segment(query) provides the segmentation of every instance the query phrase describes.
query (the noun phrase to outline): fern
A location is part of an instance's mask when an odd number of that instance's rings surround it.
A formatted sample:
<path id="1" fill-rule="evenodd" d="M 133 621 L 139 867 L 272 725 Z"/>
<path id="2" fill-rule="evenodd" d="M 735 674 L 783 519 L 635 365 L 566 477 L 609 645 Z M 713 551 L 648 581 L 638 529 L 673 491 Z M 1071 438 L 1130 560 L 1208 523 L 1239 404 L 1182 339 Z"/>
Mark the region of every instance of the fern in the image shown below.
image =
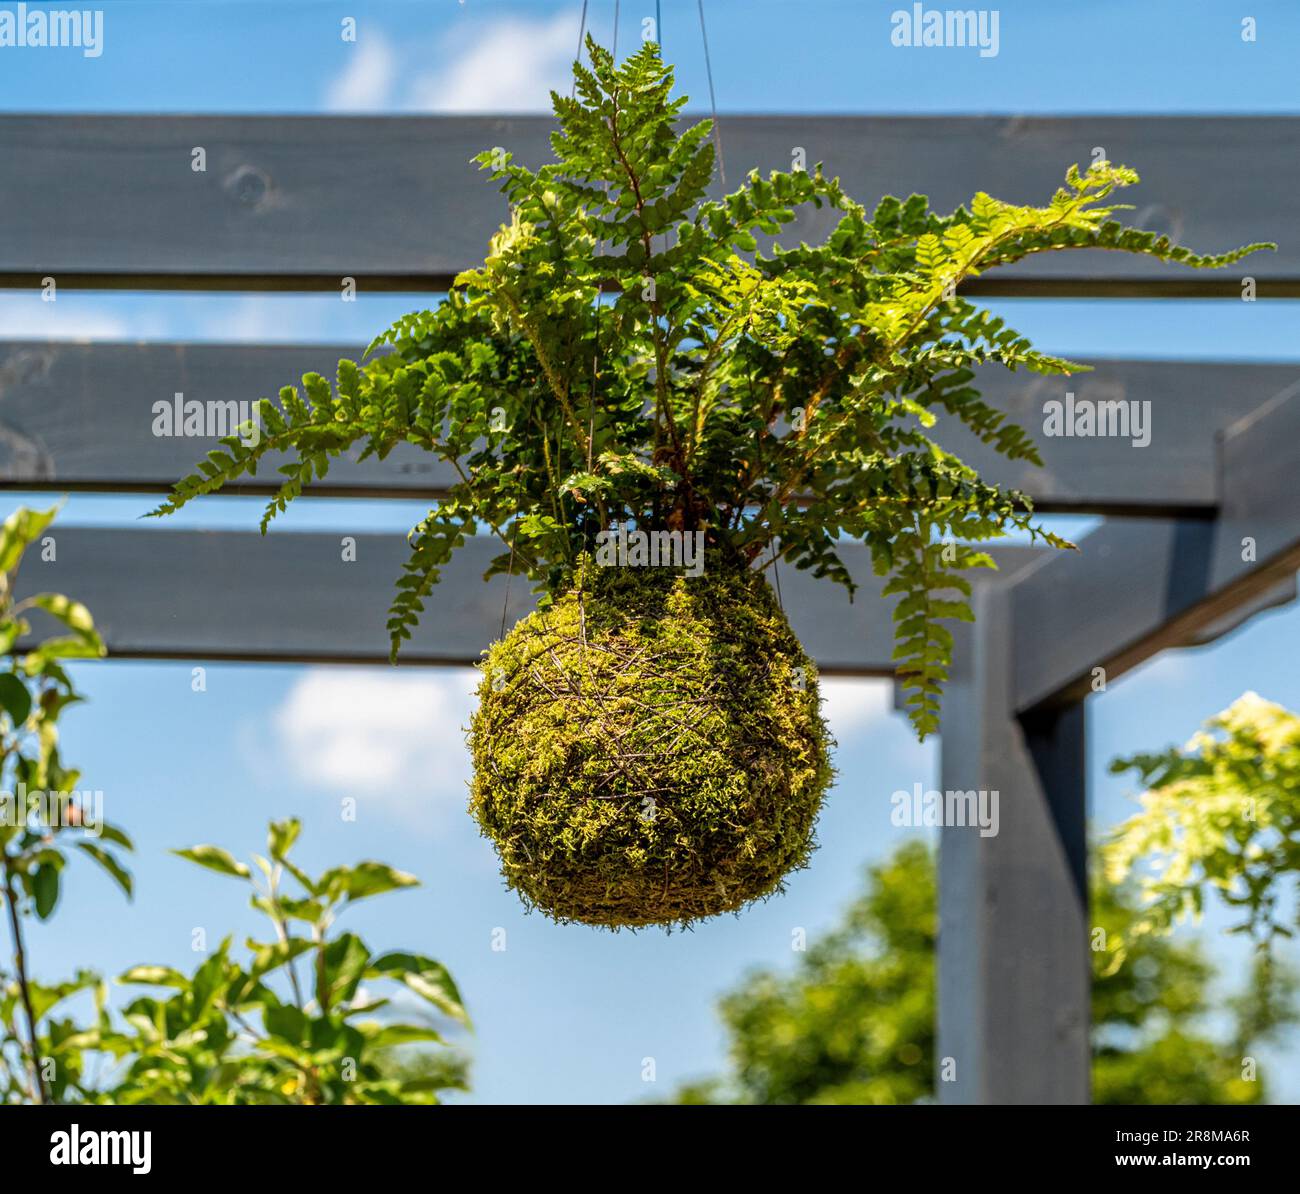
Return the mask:
<path id="1" fill-rule="evenodd" d="M 981 364 L 1067 376 L 1081 366 L 1036 351 L 1026 337 L 954 293 L 962 281 L 1036 254 L 1084 248 L 1117 250 L 1198 268 L 1220 268 L 1265 245 L 1205 257 L 1114 220 L 1113 192 L 1138 182 L 1133 170 L 1103 162 L 1070 171 L 1044 207 L 1010 205 L 981 192 L 952 214 L 934 214 L 923 196 L 885 197 L 870 213 L 820 170 L 754 174 L 724 199 L 705 198 L 715 165 L 708 121 L 677 131 L 683 103 L 653 43 L 620 64 L 589 39 L 590 67 L 575 65 L 576 96 L 556 96 L 555 161 L 533 172 L 504 154 L 478 157 L 510 202 L 511 218 L 441 306 L 405 316 L 373 341 L 362 365 L 342 360 L 334 384 L 314 374 L 258 406 L 263 438 L 252 448 L 233 436 L 182 480 L 155 513 L 165 514 L 254 472 L 267 451 L 288 453 L 262 529 L 348 449 L 382 458 L 402 443 L 414 444 L 453 466 L 459 481 L 414 532 L 387 622 L 394 656 L 415 627 L 443 568 L 470 535 L 494 533 L 503 545 L 489 572 L 513 569 L 544 593 L 557 591 L 597 528 L 628 519 L 647 529 L 700 530 L 728 559 L 760 567 L 782 561 L 854 590 L 839 551 L 845 542 L 866 543 L 896 605 L 897 663 L 917 732 L 935 731 L 953 644 L 948 622 L 970 618 L 968 569 L 992 566 L 988 555 L 968 546 L 1022 528 L 1058 547 L 1071 546 L 1037 528 L 1024 496 L 986 484 L 930 436 L 939 419 L 957 421 L 1008 458 L 1039 462 L 1032 439 L 973 388 Z M 820 245 L 779 246 L 781 232 L 809 205 L 835 210 L 839 221 Z M 758 235 L 779 238 L 774 248 L 758 251 Z"/>

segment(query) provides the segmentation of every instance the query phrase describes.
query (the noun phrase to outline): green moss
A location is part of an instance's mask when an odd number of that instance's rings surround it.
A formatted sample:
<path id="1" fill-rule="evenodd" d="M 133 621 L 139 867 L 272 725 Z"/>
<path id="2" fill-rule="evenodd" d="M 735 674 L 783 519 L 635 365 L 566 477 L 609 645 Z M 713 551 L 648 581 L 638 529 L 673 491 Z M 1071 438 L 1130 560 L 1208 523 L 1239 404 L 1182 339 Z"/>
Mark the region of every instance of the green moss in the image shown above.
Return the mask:
<path id="1" fill-rule="evenodd" d="M 806 864 L 814 845 L 814 823 L 831 778 L 826 727 L 820 715 L 816 673 L 761 575 L 710 559 L 704 575 L 690 579 L 671 569 L 580 568 L 574 587 L 548 608 L 528 616 L 487 652 L 471 734 L 474 774 L 470 809 L 499 850 L 505 879 L 525 900 L 555 919 L 614 927 L 686 923 L 730 910 L 780 890 L 785 874 Z"/>

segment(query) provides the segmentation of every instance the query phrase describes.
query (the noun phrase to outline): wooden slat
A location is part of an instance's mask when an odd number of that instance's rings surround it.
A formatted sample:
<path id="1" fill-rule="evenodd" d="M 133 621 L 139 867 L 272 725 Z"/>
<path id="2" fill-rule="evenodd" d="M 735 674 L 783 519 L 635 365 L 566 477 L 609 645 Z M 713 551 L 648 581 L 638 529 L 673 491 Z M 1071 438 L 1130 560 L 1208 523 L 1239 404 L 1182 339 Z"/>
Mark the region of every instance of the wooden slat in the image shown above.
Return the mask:
<path id="1" fill-rule="evenodd" d="M 1036 436 L 1046 467 L 1005 460 L 944 416 L 939 426 L 940 439 L 991 480 L 1025 490 L 1043 511 L 1192 515 L 1211 513 L 1218 503 L 1217 433 L 1253 410 L 1297 376 L 1295 366 L 1099 360 L 1094 373 L 1051 379 L 989 366 L 978 381 L 986 396 Z M 171 403 L 176 392 L 205 403 L 246 402 L 269 395 L 311 370 L 332 376 L 340 356 L 357 358 L 358 345 L 243 346 L 211 344 L 142 344 L 0 341 L 0 488 L 160 492 L 189 470 L 213 444 L 206 440 L 153 436 L 155 402 Z M 456 479 L 449 467 L 405 445 L 385 461 L 341 462 L 307 493 L 329 496 L 435 497 Z M 1150 401 L 1153 435 L 1145 448 L 1117 439 L 1048 437 L 1042 434 L 1044 402 L 1062 397 L 1069 388 L 1081 400 Z M 255 481 L 231 492 L 266 493 L 278 482 L 273 460 Z"/>
<path id="2" fill-rule="evenodd" d="M 1203 641 L 1207 631 L 1223 631 L 1243 609 L 1255 609 L 1292 598 L 1296 593 L 1295 574 L 1300 565 L 1300 485 L 1297 481 L 1297 446 L 1300 442 L 1300 385 L 1298 381 L 1227 432 L 1222 444 L 1223 500 L 1221 515 L 1213 521 L 1108 521 L 1082 541 L 1081 552 L 1044 561 L 1015 584 L 1012 595 L 1017 629 L 1014 658 L 1016 708 L 1022 711 L 1078 700 L 1091 690 L 1092 668 L 1104 666 L 1108 683 L 1166 647 Z"/>
<path id="3" fill-rule="evenodd" d="M 356 534 L 355 562 L 344 563 L 340 533 L 274 533 L 54 527 L 55 561 L 46 563 L 33 550 L 19 575 L 18 596 L 49 590 L 64 592 L 87 604 L 103 632 L 112 657 L 343 663 L 387 662 L 386 610 L 407 549 L 401 535 Z M 844 589 L 788 568 L 781 570 L 781 598 L 808 652 L 830 673 L 892 676 L 892 599 L 884 601 L 864 551 L 849 548 L 844 559 L 864 588 L 851 604 Z M 480 577 L 499 548 L 485 540 L 474 540 L 461 549 L 426 605 L 426 613 L 401 658 L 408 664 L 470 665 L 500 632 L 507 584 L 503 576 L 484 584 Z M 1011 576 L 1037 558 L 1037 549 L 1009 547 L 994 552 L 1004 576 Z M 507 627 L 533 606 L 526 582 L 514 579 L 505 615 Z"/>
<path id="4" fill-rule="evenodd" d="M 1093 372 L 1062 378 L 1010 372 L 1001 367 L 985 367 L 977 383 L 984 397 L 1032 434 L 1044 462 L 1042 467 L 1023 461 L 1009 461 L 973 437 L 957 421 L 941 414 L 934 430 L 937 439 L 992 482 L 1026 491 L 1040 511 L 1145 516 L 1202 516 L 1213 513 L 1221 498 L 1217 437 L 1232 421 L 1249 415 L 1297 377 L 1295 365 L 1241 364 L 1171 361 L 1092 360 Z M 1063 400 L 1069 391 L 1078 403 L 1147 402 L 1150 443 L 1136 447 L 1131 438 L 1046 436 L 1045 403 Z"/>
<path id="5" fill-rule="evenodd" d="M 1087 1103 L 1089 1086 L 1089 959 L 1087 942 L 1085 710 L 1081 702 L 1022 724 L 1011 707 L 1013 675 L 1006 663 L 1017 639 L 1005 587 L 987 587 L 976 595 L 976 622 L 957 633 L 953 674 L 944 701 L 939 790 L 997 792 L 998 833 L 984 837 L 976 827 L 945 825 L 940 833 L 939 894 L 937 1089 L 941 1103 L 1039 1105 Z"/>
<path id="6" fill-rule="evenodd" d="M 340 356 L 358 357 L 363 346 L 264 346 L 250 345 L 0 342 L 0 487 L 57 491 L 162 492 L 194 469 L 196 461 L 217 444 L 215 439 L 154 436 L 155 403 L 173 404 L 176 392 L 205 403 L 250 402 L 262 397 L 274 397 L 283 384 L 298 383 L 305 372 L 318 371 L 332 378 Z M 436 496 L 455 480 L 454 471 L 405 444 L 384 461 L 339 460 L 325 481 L 306 490 L 310 495 L 382 497 Z M 255 483 L 231 488 L 230 492 L 268 494 L 280 483 L 274 468 L 284 459 L 280 455 L 259 470 Z"/>
<path id="7" fill-rule="evenodd" d="M 12 115 L 0 118 L 0 286 L 36 286 L 45 275 L 77 287 L 238 289 L 334 289 L 348 275 L 366 289 L 443 290 L 459 270 L 481 261 L 486 242 L 504 214 L 504 202 L 468 159 L 499 144 L 532 166 L 549 159 L 549 117 L 439 116 L 412 117 Z M 749 167 L 789 169 L 797 147 L 843 179 L 849 193 L 870 205 L 884 193 L 925 192 L 939 210 L 949 210 L 982 189 L 1012 202 L 1045 202 L 1072 163 L 1089 163 L 1095 148 L 1140 170 L 1145 184 L 1133 194 L 1139 224 L 1168 231 L 1203 253 L 1221 251 L 1252 240 L 1284 240 L 1281 250 L 1221 275 L 1205 275 L 1113 254 L 1049 254 L 976 282 L 971 291 L 1002 294 L 1238 295 L 1243 272 L 1259 278 L 1262 295 L 1300 295 L 1300 242 L 1287 236 L 1300 159 L 1300 118 L 1283 116 L 1213 117 L 1015 117 L 723 116 L 722 135 L 733 179 Z M 819 239 L 829 227 L 830 214 L 811 212 L 785 239 Z M 206 173 L 191 170 L 193 148 L 207 150 Z"/>

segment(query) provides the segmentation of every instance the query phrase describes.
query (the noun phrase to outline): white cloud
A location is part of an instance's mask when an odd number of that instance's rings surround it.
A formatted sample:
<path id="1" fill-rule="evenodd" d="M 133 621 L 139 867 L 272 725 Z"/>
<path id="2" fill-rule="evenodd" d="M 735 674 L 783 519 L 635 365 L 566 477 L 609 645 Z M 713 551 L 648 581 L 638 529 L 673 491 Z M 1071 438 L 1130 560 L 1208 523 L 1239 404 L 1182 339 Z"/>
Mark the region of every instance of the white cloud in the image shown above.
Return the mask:
<path id="1" fill-rule="evenodd" d="M 269 343 L 294 343 L 335 340 L 361 342 L 367 341 L 372 331 L 355 332 L 347 324 L 357 308 L 341 303 L 335 294 L 251 294 L 232 299 L 221 296 L 206 296 L 192 311 L 193 330 L 187 338 L 228 342 Z"/>
<path id="2" fill-rule="evenodd" d="M 821 680 L 822 711 L 828 722 L 833 735 L 843 743 L 850 731 L 855 732 L 887 721 L 893 714 L 892 686 L 888 681 L 873 679 L 856 679 L 827 677 Z"/>
<path id="3" fill-rule="evenodd" d="M 352 47 L 346 65 L 326 86 L 323 103 L 327 111 L 523 112 L 550 111 L 549 93 L 552 88 L 563 91 L 569 88 L 571 64 L 577 49 L 577 20 L 573 12 L 561 12 L 550 18 L 504 17 L 461 26 L 434 46 L 414 40 L 394 41 L 371 29 Z"/>
<path id="4" fill-rule="evenodd" d="M 270 332 L 281 336 L 285 330 L 285 315 L 292 313 L 292 301 L 286 303 L 283 296 L 247 295 L 233 301 L 221 301 L 208 305 L 199 317 L 201 329 L 197 335 L 205 339 L 224 341 L 266 342 Z"/>
<path id="5" fill-rule="evenodd" d="M 350 58 L 344 69 L 330 83 L 326 92 L 325 105 L 328 110 L 350 112 L 379 110 L 389 106 L 397 74 L 397 57 L 390 43 L 382 34 L 369 32 L 350 49 Z"/>
<path id="6" fill-rule="evenodd" d="M 242 341 L 257 343 L 319 341 L 365 342 L 374 331 L 373 320 L 364 315 L 363 305 L 382 296 L 362 294 L 356 304 L 340 304 L 337 294 L 225 295 L 206 293 L 175 293 L 164 296 L 129 294 L 60 294 L 55 302 L 43 302 L 37 291 L 0 294 L 0 326 L 6 339 L 77 341 L 201 340 Z"/>
<path id="7" fill-rule="evenodd" d="M 114 340 L 126 338 L 133 330 L 126 319 L 105 309 L 106 304 L 99 300 L 88 300 L 81 296 L 62 296 L 51 302 L 43 301 L 37 291 L 0 295 L 0 323 L 7 339 Z"/>
<path id="8" fill-rule="evenodd" d="M 568 91 L 572 61 L 577 49 L 577 26 L 572 12 L 563 12 L 548 20 L 511 17 L 492 22 L 470 42 L 447 41 L 440 56 L 449 63 L 445 68 L 420 74 L 413 79 L 404 105 L 422 111 L 467 112 L 521 112 L 550 110 L 549 90 Z"/>
<path id="9" fill-rule="evenodd" d="M 340 667 L 310 669 L 300 676 L 272 717 L 279 754 L 296 779 L 330 796 L 350 795 L 373 800 L 398 819 L 427 828 L 431 820 L 445 822 L 448 811 L 463 811 L 470 768 L 463 728 L 468 725 L 477 673 L 467 669 L 401 674 Z"/>

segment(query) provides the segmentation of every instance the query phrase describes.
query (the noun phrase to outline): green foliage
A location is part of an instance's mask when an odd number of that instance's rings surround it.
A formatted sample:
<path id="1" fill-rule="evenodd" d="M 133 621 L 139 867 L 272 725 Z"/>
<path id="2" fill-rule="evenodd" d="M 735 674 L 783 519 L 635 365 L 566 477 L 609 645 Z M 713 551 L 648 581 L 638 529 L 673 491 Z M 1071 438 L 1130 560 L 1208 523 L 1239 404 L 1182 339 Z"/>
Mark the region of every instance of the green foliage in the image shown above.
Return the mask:
<path id="1" fill-rule="evenodd" d="M 247 1105 L 252 1104 L 436 1104 L 441 1091 L 468 1088 L 465 1057 L 448 1047 L 440 1029 L 445 1021 L 470 1026 L 461 996 L 447 969 L 433 958 L 404 951 L 373 952 L 355 933 L 333 931 L 338 917 L 357 901 L 417 885 L 414 877 L 377 862 L 334 867 L 312 878 L 289 857 L 301 826 L 293 819 L 270 825 L 267 856 L 255 855 L 253 869 L 214 845 L 175 851 L 189 861 L 251 885 L 251 905 L 266 916 L 270 931 L 265 942 L 249 938 L 240 952 L 228 936 L 188 975 L 164 965 L 136 965 L 118 977 L 121 984 L 154 990 L 131 1000 L 118 1018 L 109 1013 L 106 984 L 86 971 L 70 982 L 50 987 L 26 977 L 23 985 L 37 1026 L 35 1055 L 48 1079 L 39 1093 L 25 1073 L 30 1040 L 21 1030 L 24 996 L 16 982 L 0 990 L 0 1103 L 43 1101 L 58 1103 Z M 89 1024 L 52 1014 L 67 1001 L 88 994 L 94 1001 Z M 298 890 L 285 891 L 286 876 Z"/>
<path id="2" fill-rule="evenodd" d="M 60 754 L 58 722 L 64 709 L 82 700 L 64 668 L 63 660 L 103 656 L 104 646 L 87 608 L 62 594 L 40 593 L 18 601 L 15 595 L 16 577 L 26 551 L 42 536 L 57 514 L 57 507 L 44 512 L 19 507 L 0 527 L 0 652 L 5 656 L 0 676 L 0 903 L 5 907 L 13 964 L 0 967 L 0 1103 L 21 1099 L 40 1102 L 63 1097 L 79 1083 L 81 1035 L 70 1021 L 53 1018 L 54 1007 L 82 990 L 101 991 L 95 976 L 86 974 L 58 987 L 39 984 L 29 976 L 24 946 L 23 920 L 30 915 L 46 921 L 58 906 L 63 872 L 76 851 L 92 859 L 130 897 L 133 881 L 115 851 L 132 849 L 128 836 L 102 819 L 102 801 L 79 789 L 80 772 L 65 765 Z M 54 1061 L 54 1074 L 47 1077 L 37 1059 Z M 52 626 L 58 629 L 32 643 L 33 635 Z"/>
<path id="3" fill-rule="evenodd" d="M 801 649 L 769 587 L 757 573 L 713 560 L 699 578 L 678 577 L 669 569 L 579 568 L 576 589 L 522 621 L 488 652 L 470 733 L 475 770 L 470 809 L 498 848 L 506 881 L 528 902 L 555 918 L 611 927 L 683 923 L 730 910 L 779 890 L 784 875 L 808 861 L 815 820 L 831 776 L 814 666 Z"/>
<path id="4" fill-rule="evenodd" d="M 1184 747 L 1114 760 L 1112 773 L 1134 772 L 1146 789 L 1140 799 L 1142 810 L 1117 828 L 1106 845 L 1105 858 L 1113 879 L 1139 873 L 1146 904 L 1135 932 L 1167 932 L 1181 919 L 1201 915 L 1207 893 L 1213 893 L 1243 917 L 1230 931 L 1249 934 L 1262 948 L 1294 935 L 1295 910 L 1286 916 L 1286 894 L 1297 895 L 1300 876 L 1300 716 L 1249 691 L 1212 719 Z"/>
<path id="5" fill-rule="evenodd" d="M 1237 994 L 1216 1005 L 1208 993 L 1216 972 L 1197 945 L 1134 932 L 1141 917 L 1140 898 L 1132 883 L 1112 884 L 1101 875 L 1093 883 L 1090 917 L 1094 929 L 1104 929 L 1104 947 L 1093 951 L 1093 1099 L 1095 1103 L 1221 1105 L 1266 1102 L 1269 1090 L 1263 1078 L 1246 1080 L 1242 1063 L 1251 1050 L 1272 1038 L 1279 1029 L 1295 1022 L 1296 976 L 1282 967 L 1271 968 L 1266 982 L 1263 966 L 1250 973 Z M 1220 1040 L 1206 1035 L 1201 1026 L 1212 1012 L 1232 1025 Z"/>
<path id="6" fill-rule="evenodd" d="M 272 931 L 267 941 L 247 940 L 241 961 L 229 936 L 188 976 L 165 966 L 136 966 L 119 977 L 122 983 L 166 989 L 166 994 L 140 996 L 126 1007 L 121 1028 L 101 1013 L 91 1046 L 122 1062 L 122 1071 L 111 1088 L 93 1099 L 120 1104 L 428 1104 L 438 1102 L 437 1091 L 464 1085 L 464 1065 L 452 1054 L 444 1061 L 426 1055 L 428 1046 L 445 1044 L 436 1022 L 444 1018 L 469 1025 L 458 989 L 445 967 L 434 959 L 405 952 L 373 953 L 356 933 L 332 931 L 338 916 L 356 901 L 417 885 L 414 877 L 377 862 L 332 868 L 312 878 L 289 858 L 301 826 L 292 819 L 270 825 L 267 856 L 254 855 L 255 871 L 215 846 L 198 846 L 175 853 L 197 864 L 251 885 L 251 905 L 266 916 Z M 395 1015 L 393 987 L 428 1004 L 428 1014 L 415 1020 Z M 298 889 L 284 891 L 286 876 Z"/>
<path id="7" fill-rule="evenodd" d="M 928 849 L 916 842 L 902 846 L 890 859 L 869 869 L 864 893 L 849 906 L 838 928 L 802 952 L 793 972 L 757 971 L 721 1000 L 720 1011 L 730 1039 L 731 1070 L 727 1077 L 690 1084 L 676 1094 L 680 1103 L 809 1104 L 902 1104 L 934 1100 L 936 902 L 935 867 Z M 1264 1081 L 1243 1081 L 1241 1060 L 1249 1047 L 1294 1020 L 1295 977 L 1279 968 L 1273 972 L 1270 997 L 1262 1001 L 1257 982 L 1229 1006 L 1236 1025 L 1227 1041 L 1205 1035 L 1200 1026 L 1211 1007 L 1206 990 L 1215 974 L 1195 945 L 1148 936 L 1135 940 L 1118 963 L 1109 945 L 1126 937 L 1136 913 L 1134 892 L 1098 882 L 1093 889 L 1092 922 L 1106 931 L 1107 949 L 1094 953 L 1093 1014 L 1093 1099 L 1100 1104 L 1229 1104 L 1259 1102 L 1268 1095 Z"/>
<path id="8" fill-rule="evenodd" d="M 0 526 L 0 648 L 8 657 L 0 678 L 0 887 L 12 944 L 12 965 L 0 965 L 0 1103 L 437 1103 L 437 1091 L 466 1086 L 465 1060 L 442 1046 L 438 1019 L 469 1023 L 460 995 L 445 966 L 431 958 L 399 950 L 374 955 L 357 934 L 331 932 L 339 914 L 357 901 L 416 885 L 416 878 L 375 861 L 331 868 L 313 879 L 289 858 L 301 828 L 295 819 L 271 824 L 266 857 L 254 855 L 255 871 L 218 846 L 203 845 L 176 852 L 185 859 L 253 886 L 252 906 L 269 918 L 273 939 L 247 942 L 240 962 L 229 937 L 188 976 L 165 966 L 134 966 L 119 981 L 169 990 L 133 1000 L 118 1024 L 108 1012 L 107 987 L 97 975 L 82 971 L 70 982 L 51 985 L 33 979 L 24 946 L 23 919 L 48 919 L 55 910 L 71 847 L 93 859 L 130 897 L 133 881 L 115 851 L 133 848 L 127 834 L 102 819 L 100 803 L 77 789 L 80 775 L 60 761 L 57 721 L 63 709 L 80 699 L 60 661 L 104 655 L 104 646 L 84 605 L 50 592 L 16 601 L 13 582 L 25 551 L 51 523 L 57 511 L 35 512 L 21 507 Z M 428 1005 L 423 1019 L 399 1018 L 386 986 Z M 33 643 L 33 610 L 69 631 Z M 94 1018 L 87 1026 L 61 1012 L 78 997 L 92 1001 Z M 299 890 L 283 891 L 286 874 Z"/>
<path id="9" fill-rule="evenodd" d="M 988 484 L 927 434 L 940 415 L 960 422 L 1009 458 L 1038 459 L 1031 440 L 973 389 L 974 367 L 989 361 L 1051 375 L 1079 367 L 1036 352 L 1022 335 L 954 293 L 960 282 L 1036 254 L 1084 248 L 1112 249 L 1200 268 L 1225 267 L 1262 245 L 1204 257 L 1113 220 L 1112 192 L 1138 181 L 1134 171 L 1104 162 L 1069 173 L 1045 207 L 1009 205 L 982 193 L 950 215 L 932 213 L 924 196 L 886 197 L 869 213 L 820 170 L 751 175 L 725 199 L 706 199 L 715 164 L 709 121 L 676 130 L 685 99 L 672 97 L 672 73 L 649 42 L 622 64 L 589 40 L 590 69 L 575 63 L 576 97 L 551 96 L 561 127 L 552 140 L 556 161 L 533 172 L 499 150 L 478 157 L 510 201 L 511 220 L 441 308 L 407 315 L 376 340 L 364 365 L 341 360 L 334 386 L 315 373 L 258 405 L 262 434 L 253 447 L 231 435 L 155 511 L 166 514 L 255 470 L 267 452 L 290 453 L 262 528 L 345 450 L 382 458 L 405 441 L 451 464 L 460 481 L 415 529 L 388 623 L 394 654 L 409 635 L 442 568 L 470 535 L 488 530 L 504 543 L 492 570 L 517 569 L 550 595 L 564 592 L 594 529 L 630 520 L 643 529 L 700 530 L 725 558 L 748 564 L 777 558 L 854 589 L 838 550 L 844 541 L 864 542 L 897 603 L 897 660 L 918 734 L 934 732 L 951 649 L 950 619 L 969 619 L 967 569 L 991 565 L 971 544 L 1021 528 L 1059 547 L 1070 546 L 1035 526 L 1026 497 Z M 757 236 L 777 236 L 808 206 L 831 208 L 840 217 L 823 244 L 758 250 Z"/>
<path id="10" fill-rule="evenodd" d="M 79 1103 L 93 1097 L 97 1073 L 91 1051 L 96 1035 L 69 1012 L 65 1005 L 79 997 L 91 997 L 97 1017 L 107 1007 L 108 989 L 98 974 L 82 970 L 70 981 L 53 984 L 42 983 L 25 974 L 25 966 L 0 986 L 0 1106 L 40 1102 L 56 1104 Z M 32 1008 L 29 1022 L 26 1005 L 28 999 Z M 34 1068 L 30 1060 L 34 1056 L 41 1061 Z"/>
<path id="11" fill-rule="evenodd" d="M 793 976 L 767 972 L 753 975 L 721 1000 L 720 1011 L 731 1040 L 735 1101 L 763 1104 L 906 1104 L 926 1099 L 933 1090 L 937 889 L 932 861 L 922 845 L 903 846 L 887 864 L 872 868 L 865 893 L 848 908 L 838 928 L 819 941 L 809 943 Z"/>

